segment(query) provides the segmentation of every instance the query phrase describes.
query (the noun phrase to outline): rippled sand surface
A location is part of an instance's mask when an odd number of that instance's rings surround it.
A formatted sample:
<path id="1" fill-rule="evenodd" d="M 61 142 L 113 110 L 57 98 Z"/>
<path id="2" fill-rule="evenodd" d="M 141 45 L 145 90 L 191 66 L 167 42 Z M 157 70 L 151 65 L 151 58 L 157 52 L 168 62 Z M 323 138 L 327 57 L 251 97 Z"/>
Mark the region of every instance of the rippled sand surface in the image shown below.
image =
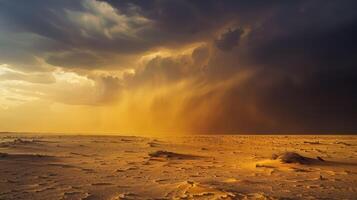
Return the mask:
<path id="1" fill-rule="evenodd" d="M 357 199 L 357 137 L 353 136 L 224 136 L 219 135 L 213 136 L 151 137 L 97 136 L 52 136 L 20 134 L 0 134 L 0 199 L 115 199 L 279 199 Z"/>

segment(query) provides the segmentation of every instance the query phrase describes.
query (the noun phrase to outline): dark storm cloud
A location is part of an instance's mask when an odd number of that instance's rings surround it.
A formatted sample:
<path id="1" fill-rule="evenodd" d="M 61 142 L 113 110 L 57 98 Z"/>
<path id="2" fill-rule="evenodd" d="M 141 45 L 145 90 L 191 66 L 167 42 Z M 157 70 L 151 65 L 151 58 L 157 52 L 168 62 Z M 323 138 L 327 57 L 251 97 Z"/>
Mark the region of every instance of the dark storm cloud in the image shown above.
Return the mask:
<path id="1" fill-rule="evenodd" d="M 356 3 L 352 1 L 337 2 L 333 1 L 302 1 L 293 3 L 274 4 L 270 6 L 262 4 L 255 8 L 243 3 L 242 7 L 261 10 L 261 15 L 248 19 L 249 14 L 237 14 L 243 18 L 232 18 L 238 25 L 243 24 L 250 29 L 243 45 L 236 49 L 231 54 L 227 55 L 216 52 L 208 66 L 210 78 L 218 77 L 215 81 L 221 81 L 231 74 L 240 73 L 244 68 L 254 71 L 255 75 L 248 79 L 245 83 L 241 83 L 226 89 L 214 90 L 203 96 L 198 96 L 191 99 L 184 110 L 183 115 L 192 112 L 205 102 L 214 97 L 219 98 L 219 104 L 209 106 L 211 111 L 202 119 L 198 119 L 192 123 L 195 131 L 212 132 L 300 132 L 355 132 L 357 128 L 357 105 L 357 79 L 356 56 L 357 50 L 356 31 L 357 24 Z M 235 3 L 228 1 L 227 10 L 239 10 Z M 214 15 L 215 11 L 207 9 L 207 13 L 199 13 L 209 19 L 209 14 Z M 232 43 L 224 43 L 231 48 L 235 44 L 234 39 Z M 219 94 L 224 90 L 224 95 Z M 193 3 L 192 7 L 198 6 Z"/>
<path id="2" fill-rule="evenodd" d="M 287 132 L 357 131 L 357 55 L 357 3 L 353 1 L 269 1 L 209 0 L 204 1 L 186 0 L 155 0 L 151 1 L 143 0 L 101 0 L 117 10 L 100 10 L 108 7 L 98 5 L 95 0 L 71 1 L 42 0 L 26 1 L 0 0 L 0 24 L 4 30 L 0 30 L 1 53 L 0 58 L 2 63 L 21 65 L 15 58 L 28 62 L 34 61 L 34 56 L 43 58 L 49 63 L 60 67 L 94 69 L 99 68 L 114 55 L 137 55 L 160 47 L 173 48 L 196 42 L 205 42 L 209 47 L 199 48 L 187 57 L 155 57 L 145 67 L 130 78 L 130 84 L 137 86 L 146 82 L 160 79 L 164 82 L 179 80 L 194 76 L 203 83 L 214 85 L 226 81 L 239 74 L 249 70 L 253 75 L 243 81 L 225 88 L 213 87 L 210 91 L 187 99 L 186 104 L 182 107 L 183 115 L 194 111 L 208 101 L 215 99 L 219 102 L 208 106 L 210 111 L 207 116 L 192 123 L 193 131 L 220 132 Z M 30 38 L 36 37 L 36 41 L 29 44 Z M 25 33 L 20 35 L 11 33 Z M 14 41 L 27 41 L 19 43 Z M 208 48 L 214 46 L 218 48 Z"/>
<path id="3" fill-rule="evenodd" d="M 357 6 L 352 3 L 341 4 L 327 1 L 326 5 L 315 4 L 288 10 L 281 10 L 265 24 L 255 30 L 250 36 L 250 43 L 254 45 L 251 49 L 252 60 L 266 65 L 277 66 L 298 66 L 307 65 L 319 68 L 323 65 L 339 67 L 338 65 L 346 65 L 345 59 L 353 59 L 353 55 L 356 51 L 356 39 L 355 35 L 357 30 L 357 14 L 353 11 Z"/>
<path id="4" fill-rule="evenodd" d="M 267 79 L 269 84 L 257 88 L 253 87 L 249 90 L 260 91 L 255 98 L 259 100 L 255 105 L 266 115 L 282 123 L 271 128 L 274 131 L 310 132 L 343 131 L 355 132 L 357 119 L 357 100 L 356 96 L 357 88 L 357 60 L 356 56 L 357 48 L 357 16 L 354 11 L 357 7 L 356 3 L 351 1 L 340 2 L 328 1 L 324 3 L 316 2 L 309 2 L 297 8 L 293 8 L 277 11 L 276 15 L 256 32 L 251 34 L 251 41 L 252 47 L 249 51 L 250 62 L 261 67 L 261 73 L 248 82 L 253 86 L 260 82 L 264 83 Z M 260 37 L 264 39 L 256 39 Z"/>
<path id="5" fill-rule="evenodd" d="M 140 52 L 144 51 L 155 45 L 149 39 L 141 40 L 140 32 L 144 30 L 150 33 L 150 27 L 149 22 L 142 21 L 139 17 L 135 17 L 123 15 L 118 11 L 114 10 L 108 4 L 100 5 L 96 0 L 68 1 L 45 1 L 41 0 L 29 1 L 14 1 L 2 0 L 0 3 L 0 22 L 4 30 L 2 33 L 4 44 L 9 42 L 6 38 L 13 38 L 14 41 L 7 45 L 7 51 L 13 52 L 5 58 L 15 57 L 30 58 L 37 56 L 46 58 L 50 54 L 49 62 L 56 63 L 60 66 L 73 67 L 88 67 L 80 64 L 86 64 L 86 62 L 79 63 L 73 59 L 66 59 L 75 57 L 79 54 L 85 54 L 89 51 L 93 51 L 124 54 Z M 26 43 L 15 42 L 25 35 L 27 35 Z M 68 54 L 61 59 L 55 54 L 64 52 Z M 21 48 L 26 48 L 26 51 L 17 53 Z M 33 36 L 36 40 L 32 40 Z"/>
<path id="6" fill-rule="evenodd" d="M 158 47 L 173 47 L 192 42 L 205 40 L 218 24 L 213 27 L 210 19 L 205 19 L 205 15 L 198 14 L 197 6 L 192 7 L 190 2 L 179 1 L 167 2 L 163 1 L 151 2 L 154 4 L 139 2 L 124 2 L 116 1 L 106 5 L 106 1 L 101 2 L 93 0 L 86 0 L 72 1 L 66 0 L 62 1 L 48 0 L 21 1 L 2 0 L 0 8 L 1 25 L 8 31 L 5 38 L 11 36 L 11 33 L 24 33 L 36 37 L 40 37 L 39 41 L 31 42 L 33 40 L 27 39 L 26 43 L 27 50 L 21 54 L 17 53 L 15 56 L 25 58 L 32 58 L 33 56 L 46 57 L 50 54 L 55 54 L 65 52 L 71 57 L 75 57 L 80 52 L 85 53 L 89 51 L 123 54 L 131 54 L 140 53 Z M 56 54 L 49 57 L 51 62 L 56 57 L 56 63 L 60 66 L 75 67 L 87 67 L 82 65 L 78 65 L 78 62 L 69 63 L 71 59 L 66 60 L 63 56 L 63 64 Z M 21 44 L 16 50 L 23 48 L 25 44 Z M 121 4 L 111 11 L 111 6 L 115 6 Z M 201 27 L 197 27 L 198 24 L 206 24 Z M 16 41 L 20 36 L 14 35 Z M 192 8 L 188 13 L 186 12 L 191 6 Z M 190 29 L 198 29 L 197 32 Z"/>
<path id="7" fill-rule="evenodd" d="M 224 51 L 228 51 L 232 50 L 235 46 L 237 46 L 241 36 L 244 32 L 242 29 L 236 28 L 238 29 L 230 29 L 226 32 L 225 32 L 217 39 L 215 41 L 216 46 L 220 49 Z"/>
<path id="8" fill-rule="evenodd" d="M 292 2 L 282 1 L 267 2 L 263 1 L 252 1 L 226 0 L 222 1 L 218 0 L 193 1 L 191 0 L 171 0 L 167 1 L 163 0 L 154 0 L 150 1 L 142 0 L 124 0 L 120 1 L 112 0 L 104 0 L 114 6 L 120 8 L 127 8 L 124 10 L 129 10 L 134 5 L 138 7 L 140 12 L 145 16 L 146 16 L 159 22 L 157 23 L 162 27 L 173 32 L 192 33 L 192 30 L 196 29 L 198 31 L 206 31 L 208 27 L 216 26 L 220 26 L 222 21 L 225 20 L 232 19 L 232 17 L 240 15 L 242 18 L 246 16 L 254 19 L 262 17 L 255 13 L 251 13 L 251 11 L 255 11 L 260 12 L 278 5 L 283 6 L 287 4 L 297 4 Z"/>
<path id="9" fill-rule="evenodd" d="M 74 51 L 60 54 L 56 54 L 52 55 L 47 58 L 47 62 L 52 65 L 57 66 L 67 67 L 74 68 L 78 67 L 91 68 L 95 68 L 104 64 L 104 59 L 103 59 L 96 55 L 92 53 L 84 52 L 72 52 Z"/>
<path id="10" fill-rule="evenodd" d="M 312 132 L 316 131 L 325 132 L 356 132 L 357 109 L 356 105 L 357 99 L 356 91 L 357 83 L 356 78 L 357 74 L 355 69 L 354 71 L 341 69 L 334 70 L 323 70 L 314 73 L 309 77 L 305 79 L 303 83 L 297 84 L 290 80 L 284 80 L 276 83 L 268 89 L 269 93 L 265 92 L 261 97 L 262 101 L 261 109 L 266 113 L 270 113 L 274 119 L 286 124 L 291 124 L 280 131 Z"/>
<path id="11" fill-rule="evenodd" d="M 174 82 L 191 78 L 201 74 L 209 56 L 209 51 L 206 46 L 202 45 L 194 49 L 191 54 L 180 55 L 176 56 L 169 56 L 167 57 L 157 56 L 153 58 L 145 64 L 144 68 L 136 72 L 135 76 L 131 77 L 130 76 L 131 86 L 139 86 L 144 85 L 150 83 L 154 85 L 159 86 Z"/>
<path id="12" fill-rule="evenodd" d="M 109 6 L 113 6 L 117 10 L 99 10 L 107 7 L 94 0 L 62 1 L 48 0 L 21 1 L 2 0 L 0 8 L 1 23 L 4 28 L 10 32 L 6 37 L 10 36 L 12 32 L 32 34 L 37 37 L 42 37 L 37 41 L 27 40 L 27 50 L 15 56 L 31 59 L 35 56 L 46 57 L 50 54 L 65 52 L 69 54 L 75 54 L 69 57 L 75 57 L 81 50 L 83 54 L 89 51 L 104 52 L 110 52 L 120 54 L 131 54 L 140 53 L 158 47 L 174 47 L 193 42 L 209 40 L 218 29 L 229 21 L 238 21 L 243 24 L 247 23 L 244 15 L 249 15 L 250 11 L 259 11 L 272 5 L 265 3 L 251 3 L 232 1 L 223 2 L 219 1 L 208 1 L 204 3 L 197 1 L 182 1 L 178 0 L 166 1 L 101 1 Z M 86 68 L 88 66 L 78 66 L 78 62 L 70 63 L 64 58 L 62 64 L 56 54 L 49 58 L 57 57 L 56 64 L 69 67 L 73 66 Z M 123 25 L 125 30 L 115 31 L 115 27 Z M 23 48 L 23 44 L 16 47 L 16 50 Z M 141 21 L 143 17 L 149 21 Z M 15 40 L 20 36 L 15 35 Z"/>

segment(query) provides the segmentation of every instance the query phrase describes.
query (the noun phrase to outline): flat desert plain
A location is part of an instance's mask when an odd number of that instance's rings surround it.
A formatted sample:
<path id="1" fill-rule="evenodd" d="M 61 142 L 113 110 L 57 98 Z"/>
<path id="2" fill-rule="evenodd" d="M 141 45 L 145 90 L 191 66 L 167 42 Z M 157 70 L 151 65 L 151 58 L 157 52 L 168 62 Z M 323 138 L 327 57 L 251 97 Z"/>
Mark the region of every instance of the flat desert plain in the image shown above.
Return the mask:
<path id="1" fill-rule="evenodd" d="M 67 199 L 106 199 L 110 200 L 127 199 L 352 199 L 357 199 L 357 136 L 259 136 L 227 135 L 159 137 L 97 136 L 76 136 L 13 134 L 0 134 L 0 199 L 42 199 L 46 200 Z"/>

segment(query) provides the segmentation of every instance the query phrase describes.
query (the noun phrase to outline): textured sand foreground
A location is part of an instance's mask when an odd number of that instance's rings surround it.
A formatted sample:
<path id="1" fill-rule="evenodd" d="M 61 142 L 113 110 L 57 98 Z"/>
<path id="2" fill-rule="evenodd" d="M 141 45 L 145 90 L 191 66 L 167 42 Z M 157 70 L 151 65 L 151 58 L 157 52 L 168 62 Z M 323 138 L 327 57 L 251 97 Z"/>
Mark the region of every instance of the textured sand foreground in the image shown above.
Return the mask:
<path id="1" fill-rule="evenodd" d="M 108 136 L 40 136 L 0 134 L 0 199 L 137 199 L 357 199 L 357 137 L 353 136 L 192 136 L 163 138 Z"/>

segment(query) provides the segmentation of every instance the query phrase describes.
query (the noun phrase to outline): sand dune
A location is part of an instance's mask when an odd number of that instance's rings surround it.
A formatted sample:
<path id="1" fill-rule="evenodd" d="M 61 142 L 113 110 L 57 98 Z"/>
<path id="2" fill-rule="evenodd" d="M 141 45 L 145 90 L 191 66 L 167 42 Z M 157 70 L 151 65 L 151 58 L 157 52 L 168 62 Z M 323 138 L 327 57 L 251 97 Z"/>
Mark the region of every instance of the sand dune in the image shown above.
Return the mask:
<path id="1" fill-rule="evenodd" d="M 103 136 L 68 136 L 0 135 L 0 199 L 101 199 L 105 200 L 126 199 L 357 199 L 357 139 L 352 136 L 195 136 L 150 138 L 143 137 Z"/>

